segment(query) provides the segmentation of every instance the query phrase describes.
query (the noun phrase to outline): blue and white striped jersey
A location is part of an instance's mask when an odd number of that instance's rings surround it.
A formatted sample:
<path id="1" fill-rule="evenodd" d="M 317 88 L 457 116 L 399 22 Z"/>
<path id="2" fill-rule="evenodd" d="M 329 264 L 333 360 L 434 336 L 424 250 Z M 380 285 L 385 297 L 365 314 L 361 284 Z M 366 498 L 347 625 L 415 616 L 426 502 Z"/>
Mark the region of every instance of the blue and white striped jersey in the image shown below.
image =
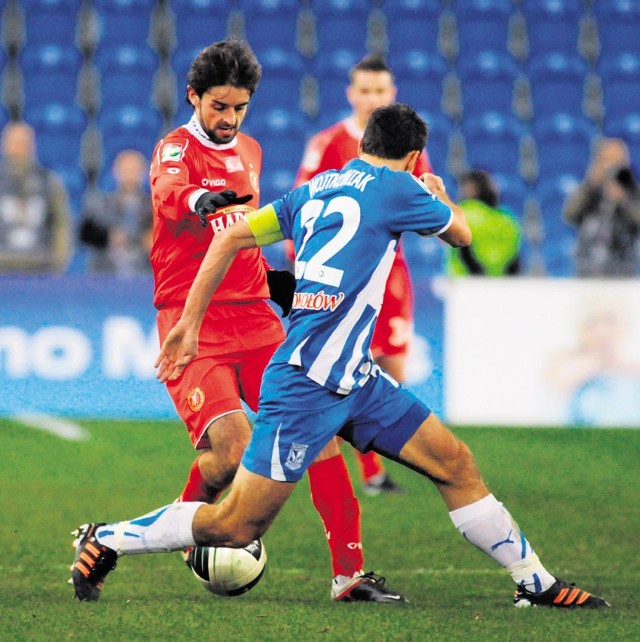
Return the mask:
<path id="1" fill-rule="evenodd" d="M 344 394 L 364 384 L 374 365 L 369 349 L 386 282 L 402 231 L 413 231 L 426 236 L 441 234 L 451 224 L 452 214 L 450 208 L 428 191 L 424 185 L 409 173 L 371 165 L 357 158 L 340 170 L 322 173 L 273 203 L 283 235 L 293 240 L 296 254 L 295 272 L 297 283 L 287 337 L 272 360 L 300 366 L 311 379 L 333 391 Z"/>

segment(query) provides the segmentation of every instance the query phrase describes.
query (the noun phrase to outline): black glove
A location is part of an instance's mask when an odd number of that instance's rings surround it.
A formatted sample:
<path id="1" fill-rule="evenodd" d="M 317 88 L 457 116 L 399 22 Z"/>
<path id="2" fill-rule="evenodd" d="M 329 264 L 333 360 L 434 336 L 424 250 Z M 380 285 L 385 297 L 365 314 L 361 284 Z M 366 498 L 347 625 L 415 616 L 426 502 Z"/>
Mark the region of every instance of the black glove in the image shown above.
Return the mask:
<path id="1" fill-rule="evenodd" d="M 288 316 L 291 310 L 296 284 L 296 280 L 293 274 L 286 270 L 269 270 L 267 273 L 267 280 L 270 292 L 270 298 L 282 308 L 282 317 L 284 318 Z"/>
<path id="2" fill-rule="evenodd" d="M 197 200 L 195 204 L 195 213 L 199 216 L 202 226 L 206 227 L 208 223 L 206 215 L 215 213 L 218 208 L 229 205 L 246 203 L 252 198 L 252 194 L 238 197 L 235 191 L 231 190 L 225 190 L 221 192 L 207 192 L 202 194 Z"/>

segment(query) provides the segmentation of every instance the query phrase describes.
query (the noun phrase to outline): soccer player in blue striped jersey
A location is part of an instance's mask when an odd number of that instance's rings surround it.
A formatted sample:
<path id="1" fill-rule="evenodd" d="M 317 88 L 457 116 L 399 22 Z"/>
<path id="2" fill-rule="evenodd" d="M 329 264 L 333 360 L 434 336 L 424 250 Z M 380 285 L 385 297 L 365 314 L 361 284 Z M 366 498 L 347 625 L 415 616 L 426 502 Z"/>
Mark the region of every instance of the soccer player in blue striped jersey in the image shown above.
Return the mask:
<path id="1" fill-rule="evenodd" d="M 472 237 L 461 210 L 448 198 L 441 178 L 428 173 L 416 179 L 409 174 L 426 142 L 427 126 L 410 106 L 397 104 L 375 110 L 366 127 L 359 157 L 339 171 L 326 172 L 215 236 L 192 285 L 182 316 L 164 342 L 156 362 L 160 381 L 177 378 L 197 353 L 199 329 L 211 297 L 239 250 L 291 238 L 296 248 L 296 288 L 287 339 L 276 352 L 264 374 L 257 421 L 228 496 L 217 505 L 180 501 L 130 521 L 80 526 L 72 575 L 78 599 L 97 600 L 105 577 L 121 555 L 176 550 L 195 545 L 242 547 L 264 534 L 317 454 L 337 434 L 365 452 L 371 449 L 430 478 L 442 496 L 455 527 L 473 544 L 505 568 L 516 583 L 515 606 L 543 605 L 568 608 L 596 608 L 608 605 L 606 601 L 553 576 L 546 570 L 512 516 L 488 490 L 467 447 L 424 404 L 373 362 L 369 347 L 386 280 L 402 232 L 436 235 L 453 246 L 468 246 Z"/>

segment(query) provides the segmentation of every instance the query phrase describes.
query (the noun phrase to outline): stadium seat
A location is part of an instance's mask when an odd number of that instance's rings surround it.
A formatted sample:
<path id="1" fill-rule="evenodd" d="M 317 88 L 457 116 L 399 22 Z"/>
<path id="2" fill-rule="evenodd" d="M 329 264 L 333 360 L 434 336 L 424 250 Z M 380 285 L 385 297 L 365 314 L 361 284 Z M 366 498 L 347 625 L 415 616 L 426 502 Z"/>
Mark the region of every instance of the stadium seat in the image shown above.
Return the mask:
<path id="1" fill-rule="evenodd" d="M 103 109 L 98 116 L 97 123 L 102 135 L 103 159 L 103 167 L 110 167 L 116 155 L 122 150 L 131 148 L 136 149 L 143 153 L 147 158 L 151 157 L 155 145 L 161 136 L 162 122 L 161 116 L 157 110 L 150 106 L 142 106 L 135 104 L 125 104 L 118 107 Z"/>
<path id="2" fill-rule="evenodd" d="M 55 44 L 51 43 L 40 46 L 34 45 L 26 48 L 20 53 L 19 60 L 24 81 L 23 88 L 26 103 L 35 102 L 45 103 L 58 102 L 73 102 L 76 97 L 78 75 L 82 62 L 82 56 L 79 50 L 74 46 Z"/>
<path id="3" fill-rule="evenodd" d="M 526 133 L 526 128 L 520 119 L 513 115 L 496 112 L 489 112 L 479 116 L 470 117 L 462 122 L 462 132 L 465 142 L 467 166 L 486 170 L 492 173 L 500 173 L 505 174 L 514 173 L 519 174 L 521 162 L 521 146 Z"/>
<path id="4" fill-rule="evenodd" d="M 409 104 L 419 111 L 422 110 L 430 112 L 442 109 L 443 84 L 448 72 L 448 67 L 444 58 L 439 53 L 429 53 L 420 49 L 408 49 L 404 52 L 398 52 L 389 56 L 388 62 L 393 71 L 398 89 L 398 100 Z"/>
<path id="5" fill-rule="evenodd" d="M 513 111 L 514 87 L 520 73 L 519 68 L 514 58 L 510 54 L 489 50 L 483 50 L 460 60 L 457 70 L 461 85 L 461 95 L 464 118 L 490 111 L 508 113 Z"/>
<path id="6" fill-rule="evenodd" d="M 305 117 L 298 111 L 290 111 L 279 108 L 257 110 L 248 116 L 244 126 L 244 131 L 255 137 L 263 148 L 263 168 L 270 171 L 285 170 L 295 172 L 301 159 L 309 126 Z"/>
<path id="7" fill-rule="evenodd" d="M 353 49 L 367 49 L 368 21 L 372 5 L 366 0 L 311 0 L 311 7 L 315 20 L 318 51 L 324 53 L 347 46 Z"/>
<path id="8" fill-rule="evenodd" d="M 170 8 L 172 12 L 178 49 L 177 54 L 186 51 L 200 50 L 217 41 L 224 39 L 228 33 L 228 20 L 235 3 L 231 0 L 170 0 Z"/>
<path id="9" fill-rule="evenodd" d="M 621 138 L 627 143 L 630 153 L 632 166 L 634 167 L 636 176 L 640 177 L 640 103 L 636 112 L 629 113 L 617 119 L 605 119 L 603 130 L 604 136 Z"/>
<path id="10" fill-rule="evenodd" d="M 262 51 L 258 57 L 262 66 L 262 76 L 258 90 L 252 100 L 252 111 L 259 109 L 267 109 L 271 107 L 282 107 L 288 109 L 298 108 L 300 101 L 301 81 L 305 71 L 305 62 L 297 50 L 291 50 L 278 47 L 272 47 Z"/>
<path id="11" fill-rule="evenodd" d="M 342 49 L 331 49 L 324 55 L 317 57 L 314 67 L 314 73 L 318 82 L 318 95 L 321 112 L 325 110 L 332 111 L 337 111 L 347 106 L 345 90 L 349 82 L 349 71 L 365 55 L 366 50 Z"/>
<path id="12" fill-rule="evenodd" d="M 436 174 L 444 177 L 444 174 L 448 174 L 448 168 L 449 138 L 453 131 L 454 127 L 453 121 L 446 116 L 438 109 L 429 112 L 422 110 L 418 110 L 420 116 L 427 122 L 429 130 L 427 145 L 427 151 L 430 162 Z"/>
<path id="13" fill-rule="evenodd" d="M 582 0 L 524 0 L 521 4 L 522 13 L 525 20 L 530 58 L 536 58 L 550 53 L 559 52 L 569 56 L 578 55 L 578 49 L 580 22 L 584 10 Z"/>
<path id="14" fill-rule="evenodd" d="M 78 17 L 83 0 L 20 0 L 19 4 L 24 13 L 25 39 L 25 48 L 36 45 L 53 44 L 68 46 L 75 41 Z"/>
<path id="15" fill-rule="evenodd" d="M 565 112 L 577 114 L 583 114 L 584 89 L 588 70 L 586 62 L 578 55 L 569 56 L 559 52 L 555 52 L 531 59 L 527 67 L 527 73 L 530 83 L 531 100 L 534 118 L 558 112 Z"/>
<path id="16" fill-rule="evenodd" d="M 453 4 L 453 9 L 456 20 L 459 51 L 460 57 L 474 56 L 476 51 L 491 49 L 502 52 L 507 51 L 509 38 L 509 27 L 512 10 L 512 3 L 508 0 L 456 0 Z"/>
<path id="17" fill-rule="evenodd" d="M 296 171 L 291 169 L 277 168 L 273 169 L 268 167 L 263 170 L 260 180 L 260 204 L 264 205 L 280 197 L 292 189 L 295 181 Z"/>
<path id="18" fill-rule="evenodd" d="M 53 169 L 76 167 L 80 166 L 81 144 L 82 136 L 87 126 L 87 117 L 85 113 L 80 107 L 61 102 L 48 104 L 34 103 L 27 104 L 24 114 L 24 120 L 33 126 L 36 135 L 37 153 L 38 157 L 43 164 Z"/>
<path id="19" fill-rule="evenodd" d="M 439 53 L 439 38 L 440 18 L 443 10 L 442 3 L 435 0 L 387 0 L 382 7 L 385 12 L 387 27 L 387 33 L 389 57 L 398 56 L 409 50 L 421 50 L 431 55 Z"/>
<path id="20" fill-rule="evenodd" d="M 150 30 L 152 13 L 156 5 L 156 0 L 92 0 L 98 18 L 99 42 L 112 46 L 128 44 L 134 46 L 138 46 L 147 40 Z"/>
<path id="21" fill-rule="evenodd" d="M 548 179 L 537 182 L 534 190 L 540 208 L 543 230 L 542 252 L 546 270 L 550 276 L 565 277 L 573 276 L 575 272 L 574 258 L 573 254 L 576 235 L 575 229 L 564 222 L 562 215 L 562 211 L 565 199 L 579 184 L 581 177 L 570 174 L 559 174 Z"/>
<path id="22" fill-rule="evenodd" d="M 634 0 L 608 0 L 593 3 L 593 10 L 597 20 L 598 34 L 601 50 L 601 56 L 608 57 L 615 57 L 626 51 L 639 53 L 638 36 L 640 21 L 640 3 Z"/>
<path id="23" fill-rule="evenodd" d="M 558 113 L 550 116 L 534 120 L 532 126 L 532 133 L 536 148 L 539 180 L 545 180 L 560 175 L 566 175 L 583 176 L 587 168 L 591 154 L 591 145 L 596 133 L 595 127 L 586 117 L 573 115 L 566 113 Z"/>
<path id="24" fill-rule="evenodd" d="M 101 77 L 101 105 L 105 107 L 116 106 L 127 103 L 139 103 L 143 105 L 149 104 L 152 99 L 154 80 L 154 76 L 158 68 L 158 57 L 148 45 L 117 45 L 113 47 L 101 44 L 96 51 L 95 62 Z"/>
<path id="25" fill-rule="evenodd" d="M 622 53 L 612 58 L 601 58 L 598 68 L 601 80 L 605 119 L 614 120 L 623 117 L 627 114 L 637 112 L 640 104 L 640 46 L 636 45 L 635 51 Z"/>
<path id="26" fill-rule="evenodd" d="M 510 209 L 518 218 L 522 218 L 525 208 L 525 203 L 529 195 L 529 186 L 520 176 L 513 172 L 509 173 L 493 173 L 492 176 L 498 187 L 500 194 L 500 205 Z"/>
<path id="27" fill-rule="evenodd" d="M 290 48 L 295 50 L 298 17 L 300 6 L 299 0 L 239 0 L 239 9 L 243 12 L 244 20 L 245 37 L 256 53 L 262 63 L 262 52 L 275 47 L 284 48 L 288 42 Z"/>

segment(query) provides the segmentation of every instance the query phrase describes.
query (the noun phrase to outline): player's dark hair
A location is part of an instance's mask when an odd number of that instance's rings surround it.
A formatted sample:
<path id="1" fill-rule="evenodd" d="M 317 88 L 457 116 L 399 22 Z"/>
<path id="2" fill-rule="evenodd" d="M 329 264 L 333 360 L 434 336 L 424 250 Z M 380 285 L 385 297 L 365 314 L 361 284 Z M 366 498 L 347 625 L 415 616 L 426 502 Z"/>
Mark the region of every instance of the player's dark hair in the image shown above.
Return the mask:
<path id="1" fill-rule="evenodd" d="M 428 125 L 409 105 L 398 103 L 376 109 L 369 118 L 362 140 L 362 152 L 388 160 L 398 160 L 403 158 L 410 152 L 424 150 L 428 137 Z"/>
<path id="2" fill-rule="evenodd" d="M 261 78 L 261 67 L 253 51 L 247 43 L 239 39 L 231 37 L 213 44 L 201 51 L 192 63 L 187 76 L 187 82 L 201 98 L 206 91 L 215 86 L 230 86 L 238 88 L 247 89 L 252 96 L 255 92 Z M 190 103 L 187 92 L 186 101 Z"/>
<path id="3" fill-rule="evenodd" d="M 393 77 L 393 71 L 388 65 L 383 57 L 377 54 L 369 54 L 356 63 L 350 70 L 349 75 L 350 81 L 352 82 L 355 73 L 359 71 L 388 72 Z"/>
<path id="4" fill-rule="evenodd" d="M 484 170 L 478 169 L 472 169 L 462 174 L 459 179 L 460 183 L 470 182 L 474 185 L 476 194 L 475 198 L 480 201 L 491 207 L 497 207 L 499 203 L 499 191 L 494 181 L 489 173 Z"/>

